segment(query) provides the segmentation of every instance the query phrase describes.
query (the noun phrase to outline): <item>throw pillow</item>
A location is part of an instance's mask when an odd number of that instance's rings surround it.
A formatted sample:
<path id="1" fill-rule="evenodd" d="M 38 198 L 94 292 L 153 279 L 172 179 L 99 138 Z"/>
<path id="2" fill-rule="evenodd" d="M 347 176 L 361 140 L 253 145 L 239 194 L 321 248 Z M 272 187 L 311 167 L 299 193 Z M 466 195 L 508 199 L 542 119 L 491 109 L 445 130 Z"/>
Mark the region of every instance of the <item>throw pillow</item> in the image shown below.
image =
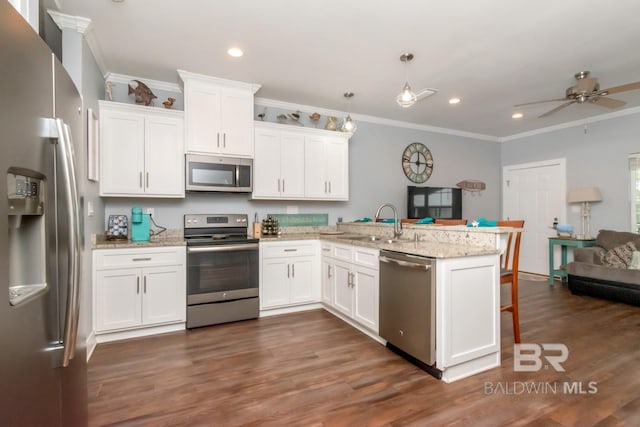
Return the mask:
<path id="1" fill-rule="evenodd" d="M 634 251 L 633 250 L 631 263 L 630 263 L 628 268 L 631 269 L 640 269 L 640 251 Z"/>
<path id="2" fill-rule="evenodd" d="M 633 252 L 638 250 L 633 242 L 627 242 L 626 244 L 617 246 L 601 254 L 601 261 L 603 265 L 614 268 L 625 269 L 632 263 Z"/>

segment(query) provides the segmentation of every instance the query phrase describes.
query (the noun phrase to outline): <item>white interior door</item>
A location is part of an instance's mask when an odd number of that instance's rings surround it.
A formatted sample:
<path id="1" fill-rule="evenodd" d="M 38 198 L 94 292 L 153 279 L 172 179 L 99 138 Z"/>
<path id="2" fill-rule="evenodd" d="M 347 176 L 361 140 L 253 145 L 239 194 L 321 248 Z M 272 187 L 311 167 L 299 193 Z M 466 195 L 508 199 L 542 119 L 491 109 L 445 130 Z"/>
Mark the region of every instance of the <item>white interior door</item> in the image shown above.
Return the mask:
<path id="1" fill-rule="evenodd" d="M 547 275 L 549 271 L 548 248 L 548 238 L 556 235 L 556 231 L 551 228 L 555 217 L 561 224 L 566 222 L 566 159 L 555 159 L 539 162 L 507 166 L 503 167 L 503 219 L 523 219 L 525 223 L 524 231 L 522 236 L 520 252 L 520 271 Z"/>

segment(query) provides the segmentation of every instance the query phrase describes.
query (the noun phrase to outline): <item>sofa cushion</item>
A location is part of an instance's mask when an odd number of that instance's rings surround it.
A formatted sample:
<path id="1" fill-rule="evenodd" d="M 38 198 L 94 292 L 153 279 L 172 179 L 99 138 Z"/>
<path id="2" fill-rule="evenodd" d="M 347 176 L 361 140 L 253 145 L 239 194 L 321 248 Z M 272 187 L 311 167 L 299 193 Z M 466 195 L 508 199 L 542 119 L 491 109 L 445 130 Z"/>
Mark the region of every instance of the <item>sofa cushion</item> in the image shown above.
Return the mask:
<path id="1" fill-rule="evenodd" d="M 596 240 L 595 245 L 603 248 L 608 251 L 616 247 L 624 244 L 628 242 L 635 242 L 636 247 L 640 247 L 640 234 L 628 232 L 609 230 L 599 230 Z"/>
<path id="2" fill-rule="evenodd" d="M 614 268 L 627 269 L 632 260 L 633 254 L 637 249 L 633 241 L 630 241 L 622 245 L 619 245 L 605 252 L 601 253 L 601 261 L 602 265 Z"/>

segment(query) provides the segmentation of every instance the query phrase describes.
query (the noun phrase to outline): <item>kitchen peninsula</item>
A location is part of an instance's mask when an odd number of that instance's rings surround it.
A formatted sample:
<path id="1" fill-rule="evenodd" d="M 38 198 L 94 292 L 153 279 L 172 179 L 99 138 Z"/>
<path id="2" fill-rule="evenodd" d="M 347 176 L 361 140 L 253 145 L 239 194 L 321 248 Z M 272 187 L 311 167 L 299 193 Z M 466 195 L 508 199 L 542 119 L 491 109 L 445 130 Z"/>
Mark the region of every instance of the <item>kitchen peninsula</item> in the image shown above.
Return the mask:
<path id="1" fill-rule="evenodd" d="M 435 259 L 435 367 L 444 382 L 451 382 L 500 365 L 500 310 L 499 256 L 511 228 L 497 227 L 477 228 L 462 226 L 424 225 L 406 224 L 401 239 L 393 239 L 393 224 L 367 223 L 340 223 L 335 227 L 293 227 L 283 230 L 282 237 L 261 238 L 260 264 L 261 316 L 303 309 L 322 307 L 379 342 L 387 344 L 379 335 L 379 250 L 391 251 Z M 284 282 L 266 271 L 278 258 L 279 253 L 283 269 Z M 297 275 L 307 274 L 310 284 L 304 293 L 290 280 Z M 320 262 L 305 264 L 297 261 L 314 259 Z M 286 286 L 274 293 L 274 288 L 285 282 Z M 281 295 L 280 300 L 270 295 Z"/>

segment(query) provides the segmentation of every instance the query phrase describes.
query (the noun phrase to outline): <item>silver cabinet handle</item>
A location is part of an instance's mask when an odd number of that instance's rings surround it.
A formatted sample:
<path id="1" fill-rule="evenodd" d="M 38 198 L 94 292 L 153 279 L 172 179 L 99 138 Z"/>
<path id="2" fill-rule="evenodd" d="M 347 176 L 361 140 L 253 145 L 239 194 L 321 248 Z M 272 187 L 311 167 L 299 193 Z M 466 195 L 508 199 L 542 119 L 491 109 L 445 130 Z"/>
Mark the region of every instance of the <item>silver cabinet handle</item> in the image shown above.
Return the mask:
<path id="1" fill-rule="evenodd" d="M 220 145 L 220 134 L 218 131 L 217 136 L 217 146 L 219 149 Z"/>
<path id="2" fill-rule="evenodd" d="M 140 278 L 138 275 L 137 280 L 137 289 L 136 293 L 139 294 L 140 292 Z"/>
<path id="3" fill-rule="evenodd" d="M 146 172 L 146 188 L 149 188 L 149 172 Z"/>
<path id="4" fill-rule="evenodd" d="M 290 278 L 290 264 L 287 264 L 287 277 Z"/>
<path id="5" fill-rule="evenodd" d="M 144 283 L 143 286 L 144 291 L 143 289 L 143 291 L 146 295 L 147 291 L 147 277 L 145 274 L 143 282 Z"/>
<path id="6" fill-rule="evenodd" d="M 285 192 L 285 179 L 282 179 L 282 192 Z"/>
<path id="7" fill-rule="evenodd" d="M 287 248 L 289 249 L 284 249 L 284 252 L 293 252 L 297 251 L 297 248 Z"/>
<path id="8" fill-rule="evenodd" d="M 132 261 L 136 262 L 141 261 L 150 261 L 153 259 L 150 257 L 144 257 L 140 258 L 132 258 Z"/>
<path id="9" fill-rule="evenodd" d="M 278 192 L 282 191 L 279 189 L 281 188 L 280 183 L 280 179 L 278 179 L 277 182 L 278 188 Z"/>
<path id="10" fill-rule="evenodd" d="M 64 350 L 62 366 L 66 368 L 75 354 L 79 314 L 79 281 L 80 259 L 80 215 L 73 146 L 69 126 L 64 123 L 62 119 L 56 119 L 56 125 L 58 133 L 58 145 L 61 151 L 60 155 L 63 177 L 63 183 L 66 191 L 65 200 L 67 205 L 69 246 L 68 267 L 68 283 L 63 342 Z"/>
<path id="11" fill-rule="evenodd" d="M 327 277 L 330 279 L 332 277 L 331 272 L 331 265 L 327 265 L 328 269 L 327 267 Z"/>
<path id="12" fill-rule="evenodd" d="M 226 148 L 226 133 L 227 132 L 223 133 L 223 148 Z"/>
<path id="13" fill-rule="evenodd" d="M 143 174 L 141 170 L 139 173 L 139 187 L 141 188 L 143 187 L 142 176 Z"/>
<path id="14" fill-rule="evenodd" d="M 324 184 L 324 192 L 326 195 L 327 191 L 327 181 L 325 181 Z"/>
<path id="15" fill-rule="evenodd" d="M 292 264 L 292 278 L 295 278 L 295 264 Z"/>
<path id="16" fill-rule="evenodd" d="M 329 194 L 331 194 L 331 181 L 329 181 L 328 184 Z"/>

